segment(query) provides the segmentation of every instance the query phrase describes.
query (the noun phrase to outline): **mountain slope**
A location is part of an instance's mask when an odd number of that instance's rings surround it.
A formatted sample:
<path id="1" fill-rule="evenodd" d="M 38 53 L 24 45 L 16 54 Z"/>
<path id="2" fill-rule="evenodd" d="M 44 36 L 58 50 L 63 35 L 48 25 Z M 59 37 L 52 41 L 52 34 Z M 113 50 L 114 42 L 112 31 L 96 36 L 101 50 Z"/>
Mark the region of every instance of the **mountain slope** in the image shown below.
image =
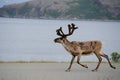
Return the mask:
<path id="1" fill-rule="evenodd" d="M 101 19 L 116 20 L 120 20 L 120 6 L 115 4 L 118 4 L 120 1 L 117 0 L 114 1 L 118 2 L 117 1 L 119 2 L 117 3 L 112 2 L 113 1 L 115 0 L 111 0 L 111 3 L 107 1 L 109 0 L 34 0 L 27 2 L 18 4 L 8 5 L 1 8 L 0 9 L 0 16 L 3 17 L 9 17 L 26 18 L 39 18 L 56 19 Z"/>

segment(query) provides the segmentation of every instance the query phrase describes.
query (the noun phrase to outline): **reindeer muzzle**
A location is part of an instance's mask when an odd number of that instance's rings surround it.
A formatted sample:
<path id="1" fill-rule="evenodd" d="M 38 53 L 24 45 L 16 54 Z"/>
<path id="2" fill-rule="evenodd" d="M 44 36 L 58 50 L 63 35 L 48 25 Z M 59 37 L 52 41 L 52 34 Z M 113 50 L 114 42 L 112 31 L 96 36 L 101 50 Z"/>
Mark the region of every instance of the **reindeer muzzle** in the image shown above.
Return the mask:
<path id="1" fill-rule="evenodd" d="M 54 39 L 54 42 L 57 43 L 57 39 Z"/>

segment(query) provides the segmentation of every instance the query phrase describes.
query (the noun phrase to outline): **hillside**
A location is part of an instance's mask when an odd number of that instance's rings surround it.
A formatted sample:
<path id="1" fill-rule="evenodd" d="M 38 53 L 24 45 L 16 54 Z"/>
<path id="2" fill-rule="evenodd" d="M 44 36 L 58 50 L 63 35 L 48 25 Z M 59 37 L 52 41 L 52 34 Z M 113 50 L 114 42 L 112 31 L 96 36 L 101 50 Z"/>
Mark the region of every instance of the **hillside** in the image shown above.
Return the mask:
<path id="1" fill-rule="evenodd" d="M 54 19 L 94 19 L 111 20 L 120 20 L 120 1 L 118 0 L 33 0 L 28 2 L 17 4 L 9 5 L 3 6 L 5 7 L 0 8 L 0 17 L 4 17 L 21 18 L 37 18 Z"/>

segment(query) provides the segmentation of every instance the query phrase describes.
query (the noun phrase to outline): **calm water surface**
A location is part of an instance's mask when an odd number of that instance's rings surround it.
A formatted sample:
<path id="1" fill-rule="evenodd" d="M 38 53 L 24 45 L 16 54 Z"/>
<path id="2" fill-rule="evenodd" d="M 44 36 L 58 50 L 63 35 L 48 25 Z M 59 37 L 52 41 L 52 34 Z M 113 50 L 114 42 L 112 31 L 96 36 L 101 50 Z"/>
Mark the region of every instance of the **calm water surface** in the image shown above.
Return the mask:
<path id="1" fill-rule="evenodd" d="M 71 36 L 67 38 L 71 41 L 75 40 L 76 41 L 80 41 L 97 40 L 101 40 L 103 43 L 103 51 L 107 53 L 110 56 L 111 53 L 115 51 L 120 53 L 120 36 L 119 38 L 120 32 L 120 22 L 109 22 L 91 21 L 81 21 L 63 20 L 45 20 L 37 19 L 39 20 L 31 19 L 18 19 L 4 18 L 0 18 L 0 60 L 5 61 L 23 61 L 21 60 L 30 61 L 35 61 L 33 60 L 42 61 L 68 61 L 71 59 L 71 55 L 69 55 L 68 51 L 67 53 L 64 49 L 60 44 L 56 44 L 52 41 L 59 36 L 56 35 L 56 29 L 60 27 L 63 27 L 63 30 L 66 34 L 67 32 L 67 25 L 71 23 L 75 23 L 79 28 L 80 29 L 76 30 L 72 36 Z M 80 60 L 85 61 L 97 61 L 97 58 L 94 56 L 96 55 L 92 55 L 85 57 L 81 57 L 82 59 Z"/>

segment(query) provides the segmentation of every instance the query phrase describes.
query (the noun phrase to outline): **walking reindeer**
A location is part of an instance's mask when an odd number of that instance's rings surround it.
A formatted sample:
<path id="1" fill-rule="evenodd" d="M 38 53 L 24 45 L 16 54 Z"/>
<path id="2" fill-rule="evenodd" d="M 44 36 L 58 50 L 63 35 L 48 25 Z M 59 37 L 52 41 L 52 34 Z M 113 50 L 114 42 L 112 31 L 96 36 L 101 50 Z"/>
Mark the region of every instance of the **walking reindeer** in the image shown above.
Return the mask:
<path id="1" fill-rule="evenodd" d="M 86 55 L 94 53 L 98 59 L 99 61 L 95 69 L 91 70 L 93 71 L 97 71 L 97 70 L 99 67 L 102 60 L 102 57 L 106 58 L 111 68 L 115 69 L 116 67 L 113 66 L 110 61 L 108 57 L 108 55 L 107 55 L 103 52 L 101 50 L 102 46 L 102 42 L 100 41 L 92 41 L 80 42 L 74 41 L 70 42 L 67 38 L 67 36 L 68 36 L 72 35 L 75 30 L 79 28 L 74 25 L 76 24 L 71 23 L 73 24 L 68 24 L 68 29 L 69 33 L 68 34 L 64 34 L 63 30 L 62 32 L 62 27 L 60 27 L 60 28 L 56 30 L 57 35 L 59 36 L 61 36 L 55 39 L 54 40 L 55 43 L 59 43 L 63 45 L 66 50 L 72 55 L 72 58 L 69 66 L 67 70 L 65 71 L 70 71 L 71 67 L 76 56 L 77 56 L 77 63 L 82 66 L 86 68 L 88 68 L 88 66 L 83 64 L 80 62 L 80 58 L 82 55 Z"/>

